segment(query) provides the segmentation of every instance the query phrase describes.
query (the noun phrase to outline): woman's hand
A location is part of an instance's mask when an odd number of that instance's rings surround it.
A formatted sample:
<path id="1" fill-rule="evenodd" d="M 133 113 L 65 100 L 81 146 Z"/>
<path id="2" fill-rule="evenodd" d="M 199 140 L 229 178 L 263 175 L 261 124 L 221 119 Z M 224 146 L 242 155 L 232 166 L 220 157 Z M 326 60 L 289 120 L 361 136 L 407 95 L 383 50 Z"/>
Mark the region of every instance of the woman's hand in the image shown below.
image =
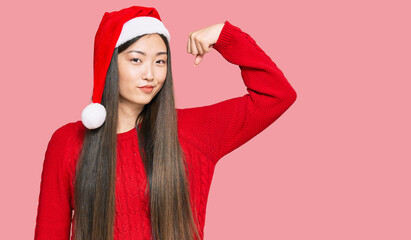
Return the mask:
<path id="1" fill-rule="evenodd" d="M 199 64 L 203 58 L 204 54 L 209 52 L 214 44 L 216 43 L 224 25 L 224 23 L 218 23 L 220 24 L 215 24 L 199 30 L 190 33 L 189 36 L 187 46 L 187 52 L 196 56 L 194 63 L 195 66 Z"/>

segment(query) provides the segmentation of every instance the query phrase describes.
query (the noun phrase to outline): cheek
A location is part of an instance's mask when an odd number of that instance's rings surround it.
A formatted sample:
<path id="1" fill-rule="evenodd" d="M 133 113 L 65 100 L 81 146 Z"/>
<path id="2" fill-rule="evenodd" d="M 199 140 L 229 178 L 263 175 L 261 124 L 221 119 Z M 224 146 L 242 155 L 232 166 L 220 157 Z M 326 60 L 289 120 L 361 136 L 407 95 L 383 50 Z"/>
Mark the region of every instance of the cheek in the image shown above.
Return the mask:
<path id="1" fill-rule="evenodd" d="M 122 58 L 118 60 L 118 68 L 119 80 L 122 79 L 124 83 L 125 82 L 128 81 L 132 78 L 133 78 L 139 74 L 138 69 L 128 62 L 126 59 Z"/>
<path id="2" fill-rule="evenodd" d="M 126 81 L 130 80 L 129 79 L 134 77 L 138 75 L 138 73 L 135 68 L 134 70 L 132 67 L 122 66 L 120 67 L 119 65 L 119 80 L 120 78 Z"/>
<path id="3" fill-rule="evenodd" d="M 163 86 L 166 79 L 167 73 L 166 71 L 165 73 L 161 73 L 159 76 L 157 82 L 158 80 L 158 85 L 162 87 Z"/>
<path id="4" fill-rule="evenodd" d="M 119 77 L 118 82 L 119 86 L 119 91 L 120 95 L 126 95 L 135 88 L 135 82 L 136 81 L 132 80 L 136 78 L 132 76 L 134 75 L 128 70 L 129 71 L 122 71 L 121 75 L 119 70 Z"/>
<path id="5" fill-rule="evenodd" d="M 165 69 L 159 69 L 156 74 L 157 78 L 159 82 L 164 82 L 167 75 L 167 68 L 163 68 Z"/>
<path id="6" fill-rule="evenodd" d="M 123 94 L 126 87 L 125 88 L 126 84 L 124 81 L 124 78 L 123 77 L 119 77 L 118 86 L 120 95 L 121 94 Z"/>
<path id="7" fill-rule="evenodd" d="M 139 74 L 139 72 L 134 69 L 130 67 L 120 67 L 119 65 L 119 80 L 118 78 L 119 84 L 119 88 L 124 90 L 128 88 L 132 88 L 135 85 L 137 77 Z"/>

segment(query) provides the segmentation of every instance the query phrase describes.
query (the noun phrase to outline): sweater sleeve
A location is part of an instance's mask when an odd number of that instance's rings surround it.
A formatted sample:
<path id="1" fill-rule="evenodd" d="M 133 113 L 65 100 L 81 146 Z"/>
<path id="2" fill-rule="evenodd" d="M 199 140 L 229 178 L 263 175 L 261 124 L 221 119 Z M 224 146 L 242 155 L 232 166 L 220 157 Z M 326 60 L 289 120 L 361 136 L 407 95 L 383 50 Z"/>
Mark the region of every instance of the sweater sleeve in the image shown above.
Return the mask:
<path id="1" fill-rule="evenodd" d="M 241 76 L 247 88 L 248 94 L 238 97 L 225 100 L 211 105 L 191 108 L 180 109 L 179 117 L 183 118 L 184 127 L 189 133 L 190 142 L 191 141 L 207 154 L 214 164 L 222 157 L 240 146 L 255 136 L 266 128 L 279 118 L 296 100 L 296 92 L 289 83 L 282 72 L 271 59 L 256 43 L 249 35 L 226 20 L 216 43 L 212 47 L 219 52 L 227 61 L 233 64 L 238 65 L 241 71 Z M 217 81 L 232 81 L 229 79 L 220 79 Z"/>
<path id="2" fill-rule="evenodd" d="M 68 240 L 70 236 L 70 231 L 72 215 L 70 181 L 70 177 L 67 160 L 66 159 L 67 153 L 66 152 L 69 148 L 63 127 L 54 132 L 48 144 L 45 156 L 41 178 L 40 189 L 35 231 L 35 240 Z"/>

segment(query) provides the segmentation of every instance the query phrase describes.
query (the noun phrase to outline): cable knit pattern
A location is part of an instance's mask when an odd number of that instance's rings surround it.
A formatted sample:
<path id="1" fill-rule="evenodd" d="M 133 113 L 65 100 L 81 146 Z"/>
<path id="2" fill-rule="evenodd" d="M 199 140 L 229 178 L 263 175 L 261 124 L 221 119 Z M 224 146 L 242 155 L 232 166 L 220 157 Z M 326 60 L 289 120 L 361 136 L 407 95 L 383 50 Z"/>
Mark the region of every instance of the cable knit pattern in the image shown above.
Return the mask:
<path id="1" fill-rule="evenodd" d="M 193 213 L 198 217 L 200 235 L 204 238 L 204 230 L 207 200 L 215 167 L 219 159 L 248 141 L 269 126 L 285 112 L 296 100 L 296 93 L 277 66 L 264 52 L 249 35 L 226 20 L 224 26 L 216 43 L 213 47 L 229 62 L 239 66 L 242 78 L 247 88 L 248 94 L 210 105 L 191 108 L 177 109 L 179 139 L 186 158 L 187 164 Z M 73 186 L 75 170 L 85 129 L 80 120 L 63 125 L 54 132 L 48 144 L 43 165 L 36 222 L 35 239 L 60 240 L 70 240 L 70 228 L 72 223 L 73 203 Z M 151 235 L 148 198 L 145 196 L 146 176 L 139 152 L 137 133 L 135 128 L 126 132 L 118 134 L 117 148 L 118 146 L 116 174 L 116 216 L 114 226 L 114 240 L 149 240 Z"/>

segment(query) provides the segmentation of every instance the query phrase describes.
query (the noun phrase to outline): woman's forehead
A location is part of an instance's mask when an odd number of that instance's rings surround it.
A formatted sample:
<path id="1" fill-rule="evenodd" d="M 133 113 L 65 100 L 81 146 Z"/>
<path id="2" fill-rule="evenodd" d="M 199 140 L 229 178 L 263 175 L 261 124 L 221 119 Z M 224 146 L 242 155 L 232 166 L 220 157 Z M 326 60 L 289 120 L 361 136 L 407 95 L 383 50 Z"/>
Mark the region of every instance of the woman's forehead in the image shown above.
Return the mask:
<path id="1" fill-rule="evenodd" d="M 144 55 L 146 54 L 153 55 L 157 54 L 159 52 L 167 52 L 167 48 L 166 45 L 160 35 L 156 34 L 150 34 L 144 36 L 140 38 L 129 47 L 129 50 L 134 50 L 138 51 Z"/>

